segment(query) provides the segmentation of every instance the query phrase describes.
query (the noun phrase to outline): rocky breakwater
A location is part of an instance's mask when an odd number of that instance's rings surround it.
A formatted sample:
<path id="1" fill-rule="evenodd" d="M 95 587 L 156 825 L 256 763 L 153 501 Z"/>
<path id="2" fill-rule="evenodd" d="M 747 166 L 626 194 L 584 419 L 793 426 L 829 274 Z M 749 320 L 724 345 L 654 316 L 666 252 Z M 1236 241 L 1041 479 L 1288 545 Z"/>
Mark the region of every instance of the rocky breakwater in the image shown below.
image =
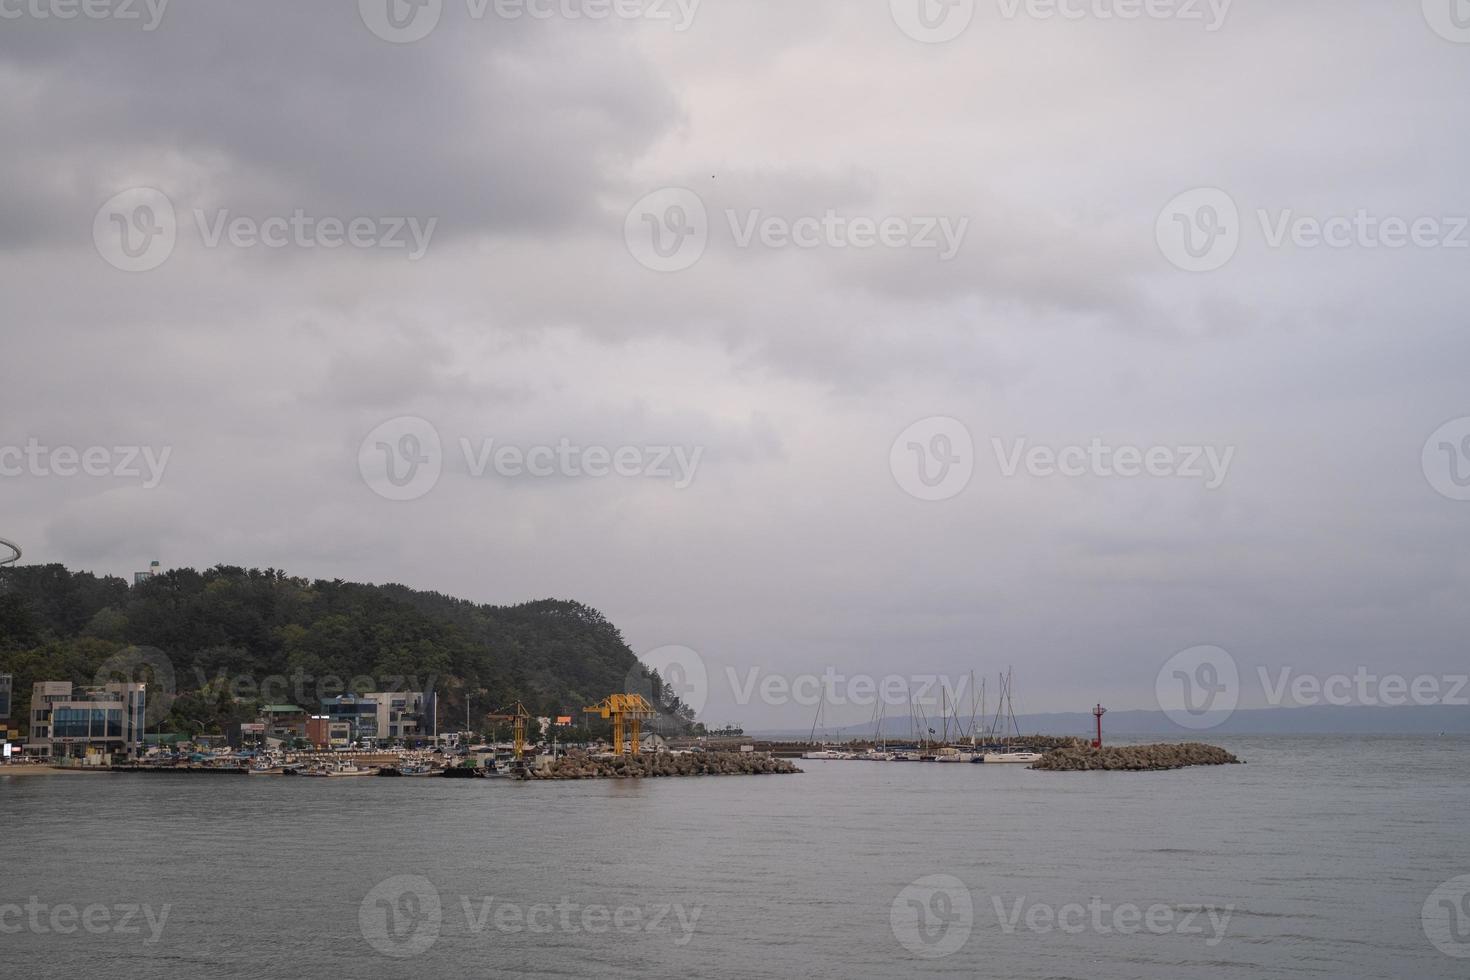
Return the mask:
<path id="1" fill-rule="evenodd" d="M 786 760 L 749 753 L 735 753 L 645 754 L 627 757 L 595 757 L 575 752 L 529 771 L 528 778 L 546 780 L 654 778 L 662 777 L 779 774 L 798 773 L 802 771 Z"/>
<path id="2" fill-rule="evenodd" d="M 1195 766 L 1239 764 L 1241 760 L 1221 748 L 1200 743 L 1161 743 L 1135 746 L 1112 746 L 1096 749 L 1089 746 L 1063 748 L 1048 752 L 1030 768 L 1047 771 L 1144 771 L 1167 770 Z"/>
<path id="3" fill-rule="evenodd" d="M 1019 737 L 1009 740 L 1018 747 L 1024 747 L 1044 752 L 1056 749 L 1087 748 L 1091 745 L 1087 740 L 1074 736 L 1054 736 L 1037 734 L 1037 735 Z"/>

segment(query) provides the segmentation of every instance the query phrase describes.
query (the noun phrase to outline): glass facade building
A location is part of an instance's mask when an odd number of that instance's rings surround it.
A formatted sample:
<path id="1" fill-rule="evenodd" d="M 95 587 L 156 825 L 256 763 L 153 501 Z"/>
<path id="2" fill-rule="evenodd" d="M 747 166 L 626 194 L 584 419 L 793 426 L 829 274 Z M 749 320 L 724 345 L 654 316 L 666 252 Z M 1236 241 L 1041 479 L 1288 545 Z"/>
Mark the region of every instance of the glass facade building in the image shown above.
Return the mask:
<path id="1" fill-rule="evenodd" d="M 75 757 L 119 755 L 134 757 L 141 753 L 146 720 L 146 685 L 139 683 L 111 683 L 104 687 L 74 690 L 69 682 L 41 682 L 34 685 L 30 715 L 30 734 L 26 748 L 34 754 L 52 757 Z"/>

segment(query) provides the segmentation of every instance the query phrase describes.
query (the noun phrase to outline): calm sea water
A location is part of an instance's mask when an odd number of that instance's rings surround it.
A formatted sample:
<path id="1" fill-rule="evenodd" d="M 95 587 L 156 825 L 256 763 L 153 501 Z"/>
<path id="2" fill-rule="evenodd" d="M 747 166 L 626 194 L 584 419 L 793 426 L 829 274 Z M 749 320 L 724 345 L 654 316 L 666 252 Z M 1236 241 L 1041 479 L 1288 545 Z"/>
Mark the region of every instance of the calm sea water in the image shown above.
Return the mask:
<path id="1" fill-rule="evenodd" d="M 141 978 L 423 976 L 834 978 L 909 976 L 1043 978 L 1465 978 L 1470 963 L 1435 948 L 1421 918 L 1427 899 L 1448 880 L 1469 873 L 1470 739 L 1219 737 L 1249 765 L 1148 774 L 1051 774 L 1010 767 L 804 762 L 804 776 L 536 784 L 495 781 L 154 777 L 97 774 L 0 778 L 0 957 L 6 975 Z"/>

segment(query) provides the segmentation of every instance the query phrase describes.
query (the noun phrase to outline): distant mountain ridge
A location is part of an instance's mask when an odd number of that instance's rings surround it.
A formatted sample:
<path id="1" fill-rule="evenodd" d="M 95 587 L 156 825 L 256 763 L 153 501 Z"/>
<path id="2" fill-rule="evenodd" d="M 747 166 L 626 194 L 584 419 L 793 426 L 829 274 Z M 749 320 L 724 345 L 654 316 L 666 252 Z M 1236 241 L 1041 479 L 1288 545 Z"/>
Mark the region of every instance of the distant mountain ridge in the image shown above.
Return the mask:
<path id="1" fill-rule="evenodd" d="M 1118 735 L 1259 734 L 1470 734 L 1470 706 L 1441 705 L 1385 707 L 1320 705 L 1316 706 L 1245 709 L 1203 718 L 1211 723 L 1208 727 L 1188 728 L 1177 724 L 1162 711 L 1130 710 L 1109 711 L 1104 718 L 1104 732 Z M 1090 735 L 1094 731 L 1094 716 L 1085 712 L 1018 714 L 1017 723 L 1023 733 Z M 888 718 L 882 728 L 888 739 L 903 739 L 919 729 L 921 719 Z M 831 729 L 826 737 L 857 738 L 873 734 L 873 723 Z M 810 727 L 802 729 L 779 729 L 751 732 L 752 736 L 805 739 L 812 733 Z M 924 726 L 937 727 L 932 718 Z"/>

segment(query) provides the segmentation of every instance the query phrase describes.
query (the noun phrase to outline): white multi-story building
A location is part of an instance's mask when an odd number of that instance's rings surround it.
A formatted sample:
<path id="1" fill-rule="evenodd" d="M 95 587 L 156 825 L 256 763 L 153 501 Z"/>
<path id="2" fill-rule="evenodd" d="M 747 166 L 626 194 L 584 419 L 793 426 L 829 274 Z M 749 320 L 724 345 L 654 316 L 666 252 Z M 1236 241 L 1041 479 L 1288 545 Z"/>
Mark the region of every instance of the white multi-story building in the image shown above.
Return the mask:
<path id="1" fill-rule="evenodd" d="M 375 702 L 377 707 L 376 737 L 380 740 L 420 737 L 428 734 L 430 726 L 424 717 L 426 704 L 425 692 L 375 692 L 362 695 L 363 699 Z"/>
<path id="2" fill-rule="evenodd" d="M 30 712 L 30 730 L 27 746 L 28 753 L 49 757 L 84 757 L 90 755 L 124 755 L 135 758 L 142 753 L 146 710 L 146 685 L 141 683 L 112 682 L 101 688 L 74 689 L 70 682 L 47 681 L 34 684 Z"/>

